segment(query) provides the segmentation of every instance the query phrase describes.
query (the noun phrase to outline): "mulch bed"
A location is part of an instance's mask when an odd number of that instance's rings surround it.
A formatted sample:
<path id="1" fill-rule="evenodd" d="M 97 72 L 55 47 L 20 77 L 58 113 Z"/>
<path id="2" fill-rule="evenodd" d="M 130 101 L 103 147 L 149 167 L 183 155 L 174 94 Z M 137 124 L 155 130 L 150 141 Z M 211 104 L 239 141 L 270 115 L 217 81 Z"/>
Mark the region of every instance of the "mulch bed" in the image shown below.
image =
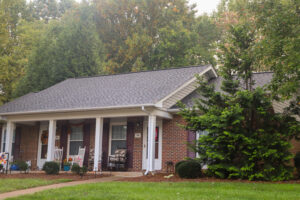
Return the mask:
<path id="1" fill-rule="evenodd" d="M 138 177 L 128 178 L 124 178 L 117 181 L 136 182 L 224 182 L 251 183 L 295 183 L 300 184 L 300 180 L 280 181 L 276 182 L 258 181 L 254 181 L 235 179 L 237 180 L 220 179 L 209 177 L 205 177 L 194 179 L 183 179 L 175 175 L 173 177 L 169 178 L 166 178 L 164 177 L 170 175 L 168 174 L 163 173 L 159 173 L 154 175 L 149 175 Z"/>
<path id="2" fill-rule="evenodd" d="M 15 173 L 13 174 L 0 174 L 0 181 L 1 179 L 12 178 L 34 178 L 50 180 L 61 179 L 69 179 L 73 181 L 87 180 L 90 179 L 100 178 L 110 176 L 108 175 L 100 175 L 100 174 L 95 176 L 94 174 L 88 174 L 84 175 L 81 179 L 81 176 L 70 173 L 64 173 L 57 175 L 48 175 L 44 173 L 30 173 L 26 174 L 22 173 Z"/>

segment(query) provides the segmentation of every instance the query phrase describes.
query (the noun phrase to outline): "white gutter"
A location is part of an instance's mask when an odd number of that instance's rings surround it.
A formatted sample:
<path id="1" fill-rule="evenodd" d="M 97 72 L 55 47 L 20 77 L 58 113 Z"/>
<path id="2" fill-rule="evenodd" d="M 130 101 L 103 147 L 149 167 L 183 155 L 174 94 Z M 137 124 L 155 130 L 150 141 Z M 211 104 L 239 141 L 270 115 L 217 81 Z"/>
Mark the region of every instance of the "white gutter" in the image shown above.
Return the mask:
<path id="1" fill-rule="evenodd" d="M 28 114 L 39 114 L 52 113 L 69 112 L 83 111 L 100 110 L 116 109 L 129 108 L 137 108 L 142 106 L 143 107 L 148 107 L 155 106 L 155 104 L 142 104 L 140 105 L 134 105 L 116 106 L 100 107 L 82 108 L 76 109 L 72 108 L 68 109 L 52 110 L 46 110 L 32 111 L 16 112 L 0 113 L 0 117 L 13 115 Z"/>

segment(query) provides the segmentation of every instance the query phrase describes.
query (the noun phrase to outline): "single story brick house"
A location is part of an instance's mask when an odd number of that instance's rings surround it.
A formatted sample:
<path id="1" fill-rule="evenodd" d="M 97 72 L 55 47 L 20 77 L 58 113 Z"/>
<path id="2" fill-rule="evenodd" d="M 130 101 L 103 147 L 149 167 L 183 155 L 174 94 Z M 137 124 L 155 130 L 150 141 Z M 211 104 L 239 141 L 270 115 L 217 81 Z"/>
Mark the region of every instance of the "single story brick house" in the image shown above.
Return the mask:
<path id="1" fill-rule="evenodd" d="M 132 73 L 68 79 L 51 87 L 36 93 L 30 93 L 0 107 L 0 117 L 2 122 L 0 134 L 0 152 L 9 152 L 12 160 L 31 160 L 32 170 L 41 169 L 44 163 L 54 159 L 54 148 L 63 148 L 63 158 L 68 158 L 77 155 L 79 147 L 85 147 L 84 164 L 95 171 L 107 169 L 108 162 L 108 156 L 113 155 L 116 149 L 127 149 L 127 169 L 133 171 L 145 170 L 147 172 L 166 171 L 168 162 L 175 163 L 187 157 L 195 157 L 194 153 L 189 151 L 186 143 L 197 138 L 196 134 L 185 130 L 177 125 L 185 123 L 177 113 L 179 108 L 175 105 L 179 100 L 190 106 L 193 104 L 193 98 L 199 97 L 196 91 L 197 85 L 196 74 L 207 78 L 211 84 L 216 84 L 216 89 L 220 89 L 221 80 L 212 66 L 207 65 Z M 271 80 L 273 73 L 255 73 L 256 86 L 263 86 Z M 285 105 L 281 103 L 276 103 L 275 110 L 280 113 Z M 295 145 L 294 151 L 300 150 L 300 145 Z M 93 149 L 94 154 L 90 155 Z"/>

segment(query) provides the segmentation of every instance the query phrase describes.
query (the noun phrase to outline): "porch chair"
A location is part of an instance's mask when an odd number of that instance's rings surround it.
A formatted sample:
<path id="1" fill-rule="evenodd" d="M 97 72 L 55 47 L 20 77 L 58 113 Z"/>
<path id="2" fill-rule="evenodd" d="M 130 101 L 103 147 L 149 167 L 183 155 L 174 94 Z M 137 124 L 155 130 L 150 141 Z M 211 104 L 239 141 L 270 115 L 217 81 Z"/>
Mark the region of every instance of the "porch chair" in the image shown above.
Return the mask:
<path id="1" fill-rule="evenodd" d="M 60 169 L 62 165 L 63 153 L 63 147 L 60 149 L 56 147 L 54 151 L 54 161 L 58 163 L 59 163 Z"/>
<path id="2" fill-rule="evenodd" d="M 115 154 L 108 157 L 108 166 L 110 169 L 115 168 L 117 170 L 119 170 L 121 168 L 125 169 L 126 168 L 127 158 L 127 150 L 125 149 L 117 149 L 116 151 L 115 149 Z"/>
<path id="3" fill-rule="evenodd" d="M 77 164 L 81 167 L 83 166 L 84 159 L 86 148 L 87 147 L 81 148 L 79 146 L 78 155 L 75 156 L 72 164 L 76 163 Z"/>

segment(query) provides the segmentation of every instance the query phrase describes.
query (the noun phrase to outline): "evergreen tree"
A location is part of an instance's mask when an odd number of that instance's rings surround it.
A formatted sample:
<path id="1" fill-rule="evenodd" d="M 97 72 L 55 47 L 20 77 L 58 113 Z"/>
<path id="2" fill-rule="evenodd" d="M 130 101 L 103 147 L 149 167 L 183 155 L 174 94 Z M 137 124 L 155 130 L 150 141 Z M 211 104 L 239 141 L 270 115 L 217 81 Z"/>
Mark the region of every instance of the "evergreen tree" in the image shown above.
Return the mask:
<path id="1" fill-rule="evenodd" d="M 208 166 L 208 174 L 221 178 L 239 178 L 253 180 L 289 180 L 292 176 L 292 169 L 290 162 L 292 155 L 290 151 L 291 146 L 290 139 L 297 137 L 300 132 L 300 125 L 295 118 L 282 114 L 275 113 L 273 109 L 270 94 L 261 87 L 254 88 L 254 82 L 252 78 L 252 72 L 255 64 L 252 51 L 255 44 L 255 35 L 252 27 L 245 23 L 240 23 L 229 28 L 223 43 L 219 46 L 222 64 L 219 69 L 223 79 L 222 84 L 222 92 L 216 92 L 214 86 L 199 77 L 199 91 L 202 97 L 196 101 L 195 106 L 191 109 L 182 104 L 180 113 L 187 123 L 186 129 L 196 131 L 205 131 L 209 134 L 200 137 L 194 150 L 199 153 L 201 161 Z"/>

